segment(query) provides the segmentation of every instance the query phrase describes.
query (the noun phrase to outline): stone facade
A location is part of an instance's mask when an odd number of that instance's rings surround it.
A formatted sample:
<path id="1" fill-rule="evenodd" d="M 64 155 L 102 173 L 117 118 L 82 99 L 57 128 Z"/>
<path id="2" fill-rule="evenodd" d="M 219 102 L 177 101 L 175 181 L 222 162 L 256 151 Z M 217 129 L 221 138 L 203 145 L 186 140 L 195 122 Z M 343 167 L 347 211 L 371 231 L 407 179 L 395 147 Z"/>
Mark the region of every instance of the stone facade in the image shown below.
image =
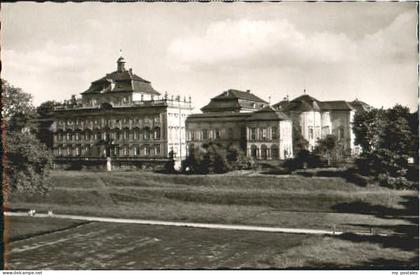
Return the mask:
<path id="1" fill-rule="evenodd" d="M 67 163 L 84 161 L 89 164 L 89 159 L 100 162 L 110 156 L 117 163 L 122 163 L 126 166 L 137 166 L 148 165 L 152 162 L 161 163 L 173 153 L 177 162 L 184 158 L 186 153 L 185 130 L 185 120 L 192 110 L 191 99 L 163 96 L 152 88 L 150 82 L 139 77 L 124 67 L 125 62 L 123 58 L 119 58 L 117 62 L 117 70 L 92 83 L 89 89 L 82 93 L 81 99 L 73 98 L 61 105 L 55 107 L 53 116 L 54 124 L 54 139 L 53 148 L 56 162 L 65 167 Z"/>

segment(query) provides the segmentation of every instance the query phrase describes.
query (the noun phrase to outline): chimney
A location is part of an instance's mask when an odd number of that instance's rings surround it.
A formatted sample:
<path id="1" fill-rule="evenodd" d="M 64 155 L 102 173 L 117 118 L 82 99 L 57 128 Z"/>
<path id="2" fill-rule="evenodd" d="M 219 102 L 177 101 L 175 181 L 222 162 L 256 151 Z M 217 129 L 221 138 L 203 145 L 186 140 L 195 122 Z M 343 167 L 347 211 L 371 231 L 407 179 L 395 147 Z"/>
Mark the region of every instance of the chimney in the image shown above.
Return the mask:
<path id="1" fill-rule="evenodd" d="M 129 68 L 129 73 L 132 74 L 132 68 Z"/>
<path id="2" fill-rule="evenodd" d="M 251 90 L 247 89 L 249 90 L 246 90 L 247 93 L 251 93 Z"/>

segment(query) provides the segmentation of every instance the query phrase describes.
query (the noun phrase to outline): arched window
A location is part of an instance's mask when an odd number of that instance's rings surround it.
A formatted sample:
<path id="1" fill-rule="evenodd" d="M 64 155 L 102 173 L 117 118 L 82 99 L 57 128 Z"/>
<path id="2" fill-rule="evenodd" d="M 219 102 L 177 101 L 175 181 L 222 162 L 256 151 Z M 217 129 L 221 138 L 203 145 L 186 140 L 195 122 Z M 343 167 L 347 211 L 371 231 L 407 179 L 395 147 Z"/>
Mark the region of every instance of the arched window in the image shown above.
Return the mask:
<path id="1" fill-rule="evenodd" d="M 266 160 L 268 155 L 267 145 L 266 147 L 266 145 L 262 145 L 261 148 L 261 159 Z"/>
<path id="2" fill-rule="evenodd" d="M 251 148 L 251 157 L 256 159 L 257 157 L 257 153 L 258 149 L 256 145 L 252 145 Z"/>
<path id="3" fill-rule="evenodd" d="M 272 159 L 276 159 L 275 160 L 279 159 L 279 148 L 276 144 L 272 144 L 274 145 L 271 145 L 271 155 Z"/>

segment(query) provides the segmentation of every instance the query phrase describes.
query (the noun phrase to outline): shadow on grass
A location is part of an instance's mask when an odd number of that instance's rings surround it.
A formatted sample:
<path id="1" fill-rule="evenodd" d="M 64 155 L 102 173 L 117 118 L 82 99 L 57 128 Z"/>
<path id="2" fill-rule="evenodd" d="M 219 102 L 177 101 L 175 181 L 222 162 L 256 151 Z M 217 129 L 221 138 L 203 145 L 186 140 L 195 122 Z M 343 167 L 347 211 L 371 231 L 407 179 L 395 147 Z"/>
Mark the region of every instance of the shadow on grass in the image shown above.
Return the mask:
<path id="1" fill-rule="evenodd" d="M 382 229 L 391 232 L 388 236 L 370 235 L 358 235 L 347 233 L 336 237 L 336 238 L 356 243 L 365 243 L 377 244 L 384 248 L 391 248 L 396 249 L 402 252 L 409 251 L 413 251 L 417 253 L 417 257 L 413 257 L 406 261 L 393 259 L 377 258 L 360 264 L 356 269 L 419 269 L 419 263 L 418 259 L 419 247 L 419 200 L 417 196 L 402 196 L 403 200 L 400 204 L 403 208 L 393 208 L 362 202 L 344 203 L 338 204 L 333 207 L 337 212 L 355 213 L 370 214 L 383 219 L 393 219 L 404 220 L 408 224 L 384 225 L 372 225 L 350 224 L 349 225 L 361 226 L 373 228 L 376 230 Z M 346 269 L 346 267 L 340 266 L 335 266 L 333 263 L 323 266 L 329 269 Z"/>

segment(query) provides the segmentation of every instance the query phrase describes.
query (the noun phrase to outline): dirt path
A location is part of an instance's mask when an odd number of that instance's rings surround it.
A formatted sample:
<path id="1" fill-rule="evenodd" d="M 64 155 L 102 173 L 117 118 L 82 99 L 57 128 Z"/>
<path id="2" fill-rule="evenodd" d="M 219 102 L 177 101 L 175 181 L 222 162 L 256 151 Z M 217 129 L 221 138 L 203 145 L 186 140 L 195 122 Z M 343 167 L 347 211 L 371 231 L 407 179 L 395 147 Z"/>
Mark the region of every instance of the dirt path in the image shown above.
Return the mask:
<path id="1" fill-rule="evenodd" d="M 181 222 L 162 221 L 154 220 L 134 219 L 112 218 L 101 217 L 85 216 L 76 215 L 58 214 L 54 214 L 52 217 L 41 213 L 29 218 L 35 218 L 37 217 L 44 218 L 48 217 L 53 218 L 80 220 L 97 222 L 118 223 L 153 225 L 157 225 L 181 227 L 203 228 L 210 229 L 235 230 L 248 231 L 270 232 L 277 233 L 309 234 L 318 235 L 340 235 L 344 232 L 329 230 L 310 229 L 298 228 L 268 227 L 262 226 L 233 225 L 223 224 L 203 223 Z M 4 215 L 9 216 L 27 216 L 29 215 L 26 213 L 5 212 Z M 365 235 L 368 233 L 362 232 L 352 232 L 353 234 Z M 385 236 L 385 234 L 380 234 Z"/>

